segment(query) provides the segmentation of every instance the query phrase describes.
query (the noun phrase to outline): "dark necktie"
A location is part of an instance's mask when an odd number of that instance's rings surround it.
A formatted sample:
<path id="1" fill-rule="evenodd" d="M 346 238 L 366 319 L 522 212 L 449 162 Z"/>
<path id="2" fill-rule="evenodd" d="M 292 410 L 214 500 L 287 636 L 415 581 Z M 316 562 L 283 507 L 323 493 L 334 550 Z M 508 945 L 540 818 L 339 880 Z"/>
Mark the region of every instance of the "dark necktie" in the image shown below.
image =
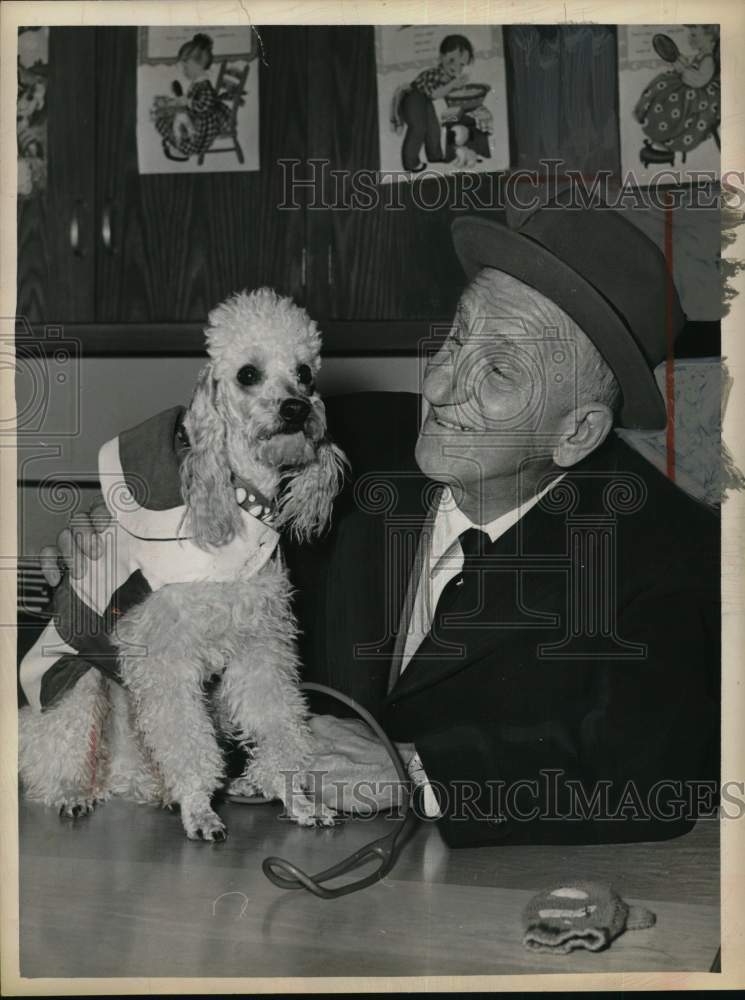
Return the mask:
<path id="1" fill-rule="evenodd" d="M 464 557 L 463 569 L 447 583 L 440 596 L 433 617 L 432 630 L 436 635 L 443 627 L 442 617 L 451 612 L 462 588 L 467 587 L 469 594 L 474 597 L 477 593 L 478 576 L 483 570 L 483 565 L 478 564 L 491 545 L 490 539 L 487 533 L 477 528 L 472 527 L 460 534 L 459 539 Z"/>

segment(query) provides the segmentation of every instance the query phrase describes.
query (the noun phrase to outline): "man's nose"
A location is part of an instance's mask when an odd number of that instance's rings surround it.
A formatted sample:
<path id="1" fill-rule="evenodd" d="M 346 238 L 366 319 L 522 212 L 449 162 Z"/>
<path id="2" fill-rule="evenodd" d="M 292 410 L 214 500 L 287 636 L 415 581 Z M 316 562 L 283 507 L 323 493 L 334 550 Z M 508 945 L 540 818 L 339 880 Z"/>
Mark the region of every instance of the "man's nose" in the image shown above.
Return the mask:
<path id="1" fill-rule="evenodd" d="M 310 406 L 308 402 L 304 400 L 296 398 L 286 398 L 280 405 L 279 412 L 282 419 L 291 424 L 302 424 L 307 417 L 310 410 Z"/>
<path id="2" fill-rule="evenodd" d="M 454 364 L 454 353 L 451 348 L 443 347 L 429 363 L 425 372 L 422 387 L 423 394 L 429 403 L 437 405 L 452 405 L 465 400 L 458 397 L 458 366 Z"/>

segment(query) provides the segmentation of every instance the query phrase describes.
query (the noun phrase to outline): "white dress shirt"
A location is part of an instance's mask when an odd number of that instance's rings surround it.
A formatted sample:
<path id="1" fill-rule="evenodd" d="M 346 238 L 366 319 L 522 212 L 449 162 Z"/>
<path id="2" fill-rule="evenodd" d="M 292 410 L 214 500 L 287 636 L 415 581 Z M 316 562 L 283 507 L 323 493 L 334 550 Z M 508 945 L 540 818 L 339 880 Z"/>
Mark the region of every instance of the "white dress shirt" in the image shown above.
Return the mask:
<path id="1" fill-rule="evenodd" d="M 485 532 L 493 543 L 521 519 L 565 474 L 561 474 L 539 493 L 515 508 L 485 524 L 475 525 L 456 505 L 449 487 L 443 489 L 433 523 L 429 550 L 424 552 L 421 575 L 408 628 L 401 666 L 402 674 L 422 642 L 429 633 L 437 603 L 447 583 L 462 571 L 465 557 L 458 537 L 467 529 L 476 528 Z M 408 766 L 410 777 L 416 784 L 424 786 L 424 808 L 427 817 L 438 817 L 439 809 L 434 792 L 428 781 L 418 754 L 415 754 Z"/>

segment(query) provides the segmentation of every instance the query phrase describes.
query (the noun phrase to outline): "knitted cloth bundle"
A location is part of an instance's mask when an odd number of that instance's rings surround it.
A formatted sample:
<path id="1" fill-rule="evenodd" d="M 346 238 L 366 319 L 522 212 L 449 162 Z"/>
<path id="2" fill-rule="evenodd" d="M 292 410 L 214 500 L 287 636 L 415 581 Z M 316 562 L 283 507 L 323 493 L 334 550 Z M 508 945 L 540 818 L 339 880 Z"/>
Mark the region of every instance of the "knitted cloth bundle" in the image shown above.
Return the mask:
<path id="1" fill-rule="evenodd" d="M 531 951 L 566 954 L 575 949 L 601 951 L 626 930 L 646 928 L 655 924 L 655 915 L 645 908 L 628 905 L 609 885 L 589 882 L 572 882 L 540 893 L 531 899 L 523 914 L 524 937 L 523 944 Z"/>

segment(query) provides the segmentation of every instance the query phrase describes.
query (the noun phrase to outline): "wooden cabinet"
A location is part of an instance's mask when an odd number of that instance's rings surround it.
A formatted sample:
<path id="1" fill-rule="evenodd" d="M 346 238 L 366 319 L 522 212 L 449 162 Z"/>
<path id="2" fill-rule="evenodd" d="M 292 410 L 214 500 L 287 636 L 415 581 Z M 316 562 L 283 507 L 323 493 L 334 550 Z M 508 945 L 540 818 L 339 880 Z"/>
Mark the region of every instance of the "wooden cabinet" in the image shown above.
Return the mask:
<path id="1" fill-rule="evenodd" d="M 73 320 L 84 323 L 95 319 L 95 248 L 94 244 L 95 142 L 95 100 L 96 86 L 95 41 L 96 30 L 91 28 L 54 28 L 50 33 L 48 86 L 47 90 L 48 130 L 48 171 L 46 192 L 18 202 L 17 236 L 18 240 L 18 296 L 17 313 L 33 323 Z"/>
<path id="2" fill-rule="evenodd" d="M 463 274 L 451 244 L 450 227 L 454 217 L 465 212 L 503 219 L 503 195 L 497 174 L 460 175 L 377 186 L 371 207 L 347 207 L 354 176 L 379 167 L 374 27 L 313 27 L 309 55 L 309 144 L 314 156 L 324 157 L 339 179 L 326 187 L 333 205 L 326 211 L 308 212 L 309 243 L 314 259 L 309 302 L 316 314 L 334 320 L 449 320 L 463 287 Z M 616 32 L 613 26 L 508 26 L 504 30 L 511 140 L 510 161 L 514 166 L 541 173 L 545 159 L 559 160 L 588 178 L 602 169 L 615 177 L 620 171 L 618 146 Z M 419 324 L 419 335 L 426 333 L 426 326 Z"/>
<path id="3" fill-rule="evenodd" d="M 98 126 L 96 142 L 97 218 L 111 230 L 108 239 L 100 238 L 96 264 L 97 319 L 107 323 L 202 322 L 210 308 L 234 290 L 266 284 L 302 299 L 302 262 L 305 234 L 303 210 L 274 211 L 282 197 L 283 173 L 278 161 L 287 157 L 305 158 L 307 105 L 305 81 L 306 29 L 289 27 L 262 29 L 266 59 L 260 70 L 260 121 L 261 171 L 254 172 L 142 175 L 138 173 L 135 114 L 137 29 L 100 28 L 97 40 L 99 95 Z"/>
<path id="4" fill-rule="evenodd" d="M 374 27 L 359 26 L 262 27 L 262 60 L 259 68 L 261 169 L 257 172 L 139 175 L 137 159 L 136 126 L 137 28 L 52 28 L 50 47 L 49 123 L 49 186 L 46 196 L 23 203 L 19 215 L 19 312 L 34 322 L 128 326 L 123 335 L 144 350 L 153 325 L 168 329 L 169 351 L 181 336 L 195 350 L 202 344 L 199 329 L 209 309 L 233 290 L 268 284 L 300 301 L 353 351 L 359 335 L 363 350 L 385 337 L 385 349 L 397 349 L 396 337 L 405 329 L 410 351 L 431 322 L 450 318 L 464 281 L 448 233 L 456 213 L 476 210 L 493 216 L 501 211 L 496 174 L 468 175 L 376 186 L 371 176 L 379 167 Z M 567 165 L 586 173 L 619 167 L 615 120 L 615 29 L 605 26 L 549 27 L 515 26 L 504 29 L 513 165 L 536 169 L 542 157 L 564 157 Z M 367 172 L 371 205 L 350 202 L 359 172 Z M 300 180 L 315 170 L 316 188 L 288 185 L 293 169 Z"/>
<path id="5" fill-rule="evenodd" d="M 539 170 L 542 160 L 561 160 L 570 169 L 579 171 L 588 179 L 601 170 L 617 177 L 620 173 L 619 131 L 617 100 L 618 73 L 616 28 L 611 25 L 513 25 L 505 30 L 514 168 Z"/>
<path id="6" fill-rule="evenodd" d="M 338 171 L 336 183 L 326 185 L 332 205 L 326 212 L 309 212 L 309 230 L 319 270 L 310 287 L 311 303 L 319 315 L 340 320 L 433 319 L 452 316 L 464 278 L 449 238 L 449 228 L 457 208 L 459 179 L 455 177 L 377 185 L 370 193 L 371 207 L 349 206 L 362 173 L 379 170 L 378 125 L 374 27 L 335 27 L 316 28 L 310 49 L 309 126 L 312 147 L 329 162 L 329 170 Z M 474 194 L 478 194 L 482 179 L 471 177 Z"/>
<path id="7" fill-rule="evenodd" d="M 137 28 L 118 27 L 91 29 L 53 28 L 50 33 L 49 135 L 49 180 L 47 193 L 19 205 L 18 312 L 33 323 L 106 324 L 203 323 L 209 309 L 234 290 L 266 284 L 304 300 L 305 210 L 276 211 L 284 196 L 282 158 L 306 159 L 306 74 L 307 29 L 290 27 L 262 29 L 266 58 L 260 72 L 260 172 L 175 175 L 139 175 L 136 130 Z"/>

